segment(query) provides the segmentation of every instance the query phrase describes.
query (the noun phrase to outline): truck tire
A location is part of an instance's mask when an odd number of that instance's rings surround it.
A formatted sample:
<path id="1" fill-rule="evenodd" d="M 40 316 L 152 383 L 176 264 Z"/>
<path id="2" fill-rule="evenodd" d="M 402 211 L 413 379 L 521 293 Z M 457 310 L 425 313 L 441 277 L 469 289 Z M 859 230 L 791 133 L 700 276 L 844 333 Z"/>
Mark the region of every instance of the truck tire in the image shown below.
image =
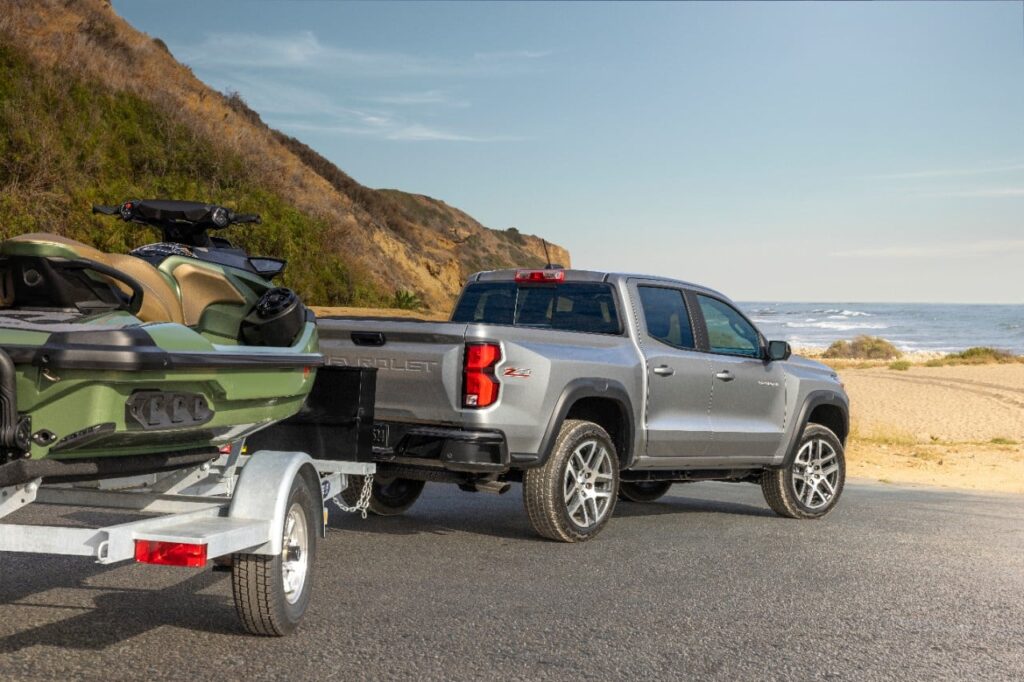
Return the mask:
<path id="1" fill-rule="evenodd" d="M 646 503 L 655 501 L 663 496 L 668 492 L 672 485 L 672 481 L 621 481 L 619 488 L 619 499 L 639 503 Z"/>
<path id="2" fill-rule="evenodd" d="M 402 514 L 414 504 L 421 494 L 426 481 L 401 478 L 395 478 L 385 482 L 373 481 L 368 509 L 371 513 L 381 516 L 393 516 Z M 346 506 L 355 506 L 358 501 L 363 486 L 364 476 L 351 476 L 348 487 L 339 495 Z"/>
<path id="3" fill-rule="evenodd" d="M 289 634 L 295 629 L 307 608 L 312 590 L 318 533 L 318 516 L 322 513 L 319 493 L 315 496 L 304 476 L 298 474 L 293 481 L 287 504 L 283 533 L 283 549 L 279 555 L 235 554 L 232 559 L 232 586 L 236 610 L 245 630 L 250 634 L 268 636 L 281 636 Z"/>
<path id="4" fill-rule="evenodd" d="M 542 466 L 525 470 L 523 481 L 523 493 L 525 506 L 531 523 L 536 532 L 545 538 L 565 542 L 583 542 L 597 535 L 612 515 L 617 498 L 619 483 L 618 459 L 615 447 L 606 431 L 595 423 L 578 420 L 566 420 L 562 426 L 551 453 Z"/>
<path id="5" fill-rule="evenodd" d="M 763 494 L 770 508 L 781 516 L 798 519 L 820 518 L 832 510 L 840 498 L 845 482 L 845 456 L 843 444 L 831 430 L 819 424 L 809 424 L 804 428 L 793 463 L 783 468 L 764 471 L 761 481 Z"/>

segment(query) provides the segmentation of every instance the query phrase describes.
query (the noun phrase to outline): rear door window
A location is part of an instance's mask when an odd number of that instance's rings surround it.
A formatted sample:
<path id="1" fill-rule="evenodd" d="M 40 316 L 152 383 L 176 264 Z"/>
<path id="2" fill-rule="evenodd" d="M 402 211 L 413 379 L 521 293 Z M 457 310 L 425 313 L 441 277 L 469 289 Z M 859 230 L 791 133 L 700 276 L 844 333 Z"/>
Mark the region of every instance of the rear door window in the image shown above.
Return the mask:
<path id="1" fill-rule="evenodd" d="M 682 290 L 661 287 L 647 286 L 639 286 L 638 291 L 648 333 L 652 338 L 677 348 L 686 349 L 694 349 L 695 345 L 693 333 Z"/>
<path id="2" fill-rule="evenodd" d="M 612 287 L 605 283 L 568 283 L 531 285 L 519 285 L 513 282 L 476 282 L 467 286 L 452 316 L 452 322 L 470 322 L 608 334 L 621 334 L 621 326 Z"/>

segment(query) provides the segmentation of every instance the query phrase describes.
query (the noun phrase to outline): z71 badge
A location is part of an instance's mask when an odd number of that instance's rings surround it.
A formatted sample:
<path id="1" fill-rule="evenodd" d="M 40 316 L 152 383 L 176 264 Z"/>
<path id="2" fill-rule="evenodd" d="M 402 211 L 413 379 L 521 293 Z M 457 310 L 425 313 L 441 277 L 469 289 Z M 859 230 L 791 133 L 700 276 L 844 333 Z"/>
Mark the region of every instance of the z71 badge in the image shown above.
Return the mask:
<path id="1" fill-rule="evenodd" d="M 532 369 L 524 368 L 509 367 L 504 370 L 502 375 L 505 377 L 514 378 L 530 378 L 532 374 Z"/>

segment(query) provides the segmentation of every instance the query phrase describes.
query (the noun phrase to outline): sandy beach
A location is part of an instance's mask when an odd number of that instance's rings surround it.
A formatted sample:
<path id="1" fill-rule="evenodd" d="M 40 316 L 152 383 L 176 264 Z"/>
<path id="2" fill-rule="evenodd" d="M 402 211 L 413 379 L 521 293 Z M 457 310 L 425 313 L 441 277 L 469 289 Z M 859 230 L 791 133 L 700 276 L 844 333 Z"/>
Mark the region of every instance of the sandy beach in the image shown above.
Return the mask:
<path id="1" fill-rule="evenodd" d="M 852 400 L 852 432 L 848 454 L 848 475 L 896 483 L 912 483 L 1024 494 L 1024 364 L 991 364 L 987 365 L 934 367 L 915 366 L 903 372 L 881 367 L 839 370 Z"/>

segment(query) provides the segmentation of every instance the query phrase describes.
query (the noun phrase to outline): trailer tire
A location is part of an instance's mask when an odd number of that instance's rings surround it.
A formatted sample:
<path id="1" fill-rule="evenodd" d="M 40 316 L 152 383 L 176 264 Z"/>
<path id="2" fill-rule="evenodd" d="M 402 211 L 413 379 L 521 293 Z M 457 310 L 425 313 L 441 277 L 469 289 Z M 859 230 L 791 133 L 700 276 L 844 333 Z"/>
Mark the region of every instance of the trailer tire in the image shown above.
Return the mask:
<path id="1" fill-rule="evenodd" d="M 293 632 L 307 609 L 312 590 L 319 528 L 318 522 L 321 506 L 319 495 L 315 496 L 306 478 L 299 473 L 293 481 L 287 502 L 282 552 L 277 555 L 233 554 L 232 585 L 236 610 L 245 630 L 250 634 L 266 636 L 283 636 Z M 301 576 L 295 577 L 300 570 Z"/>
<path id="2" fill-rule="evenodd" d="M 379 516 L 395 516 L 404 513 L 417 501 L 422 492 L 426 481 L 403 478 L 395 478 L 385 482 L 374 481 L 368 509 L 372 513 Z M 354 475 L 350 477 L 349 485 L 340 494 L 342 501 L 346 506 L 353 507 L 357 505 L 364 482 L 364 477 Z"/>
<path id="3" fill-rule="evenodd" d="M 570 419 L 563 423 L 550 455 L 542 466 L 525 470 L 523 478 L 523 491 L 524 503 L 532 526 L 539 535 L 552 540 L 572 543 L 586 541 L 596 536 L 612 516 L 617 498 L 619 482 L 619 464 L 615 446 L 605 429 L 593 422 Z"/>

